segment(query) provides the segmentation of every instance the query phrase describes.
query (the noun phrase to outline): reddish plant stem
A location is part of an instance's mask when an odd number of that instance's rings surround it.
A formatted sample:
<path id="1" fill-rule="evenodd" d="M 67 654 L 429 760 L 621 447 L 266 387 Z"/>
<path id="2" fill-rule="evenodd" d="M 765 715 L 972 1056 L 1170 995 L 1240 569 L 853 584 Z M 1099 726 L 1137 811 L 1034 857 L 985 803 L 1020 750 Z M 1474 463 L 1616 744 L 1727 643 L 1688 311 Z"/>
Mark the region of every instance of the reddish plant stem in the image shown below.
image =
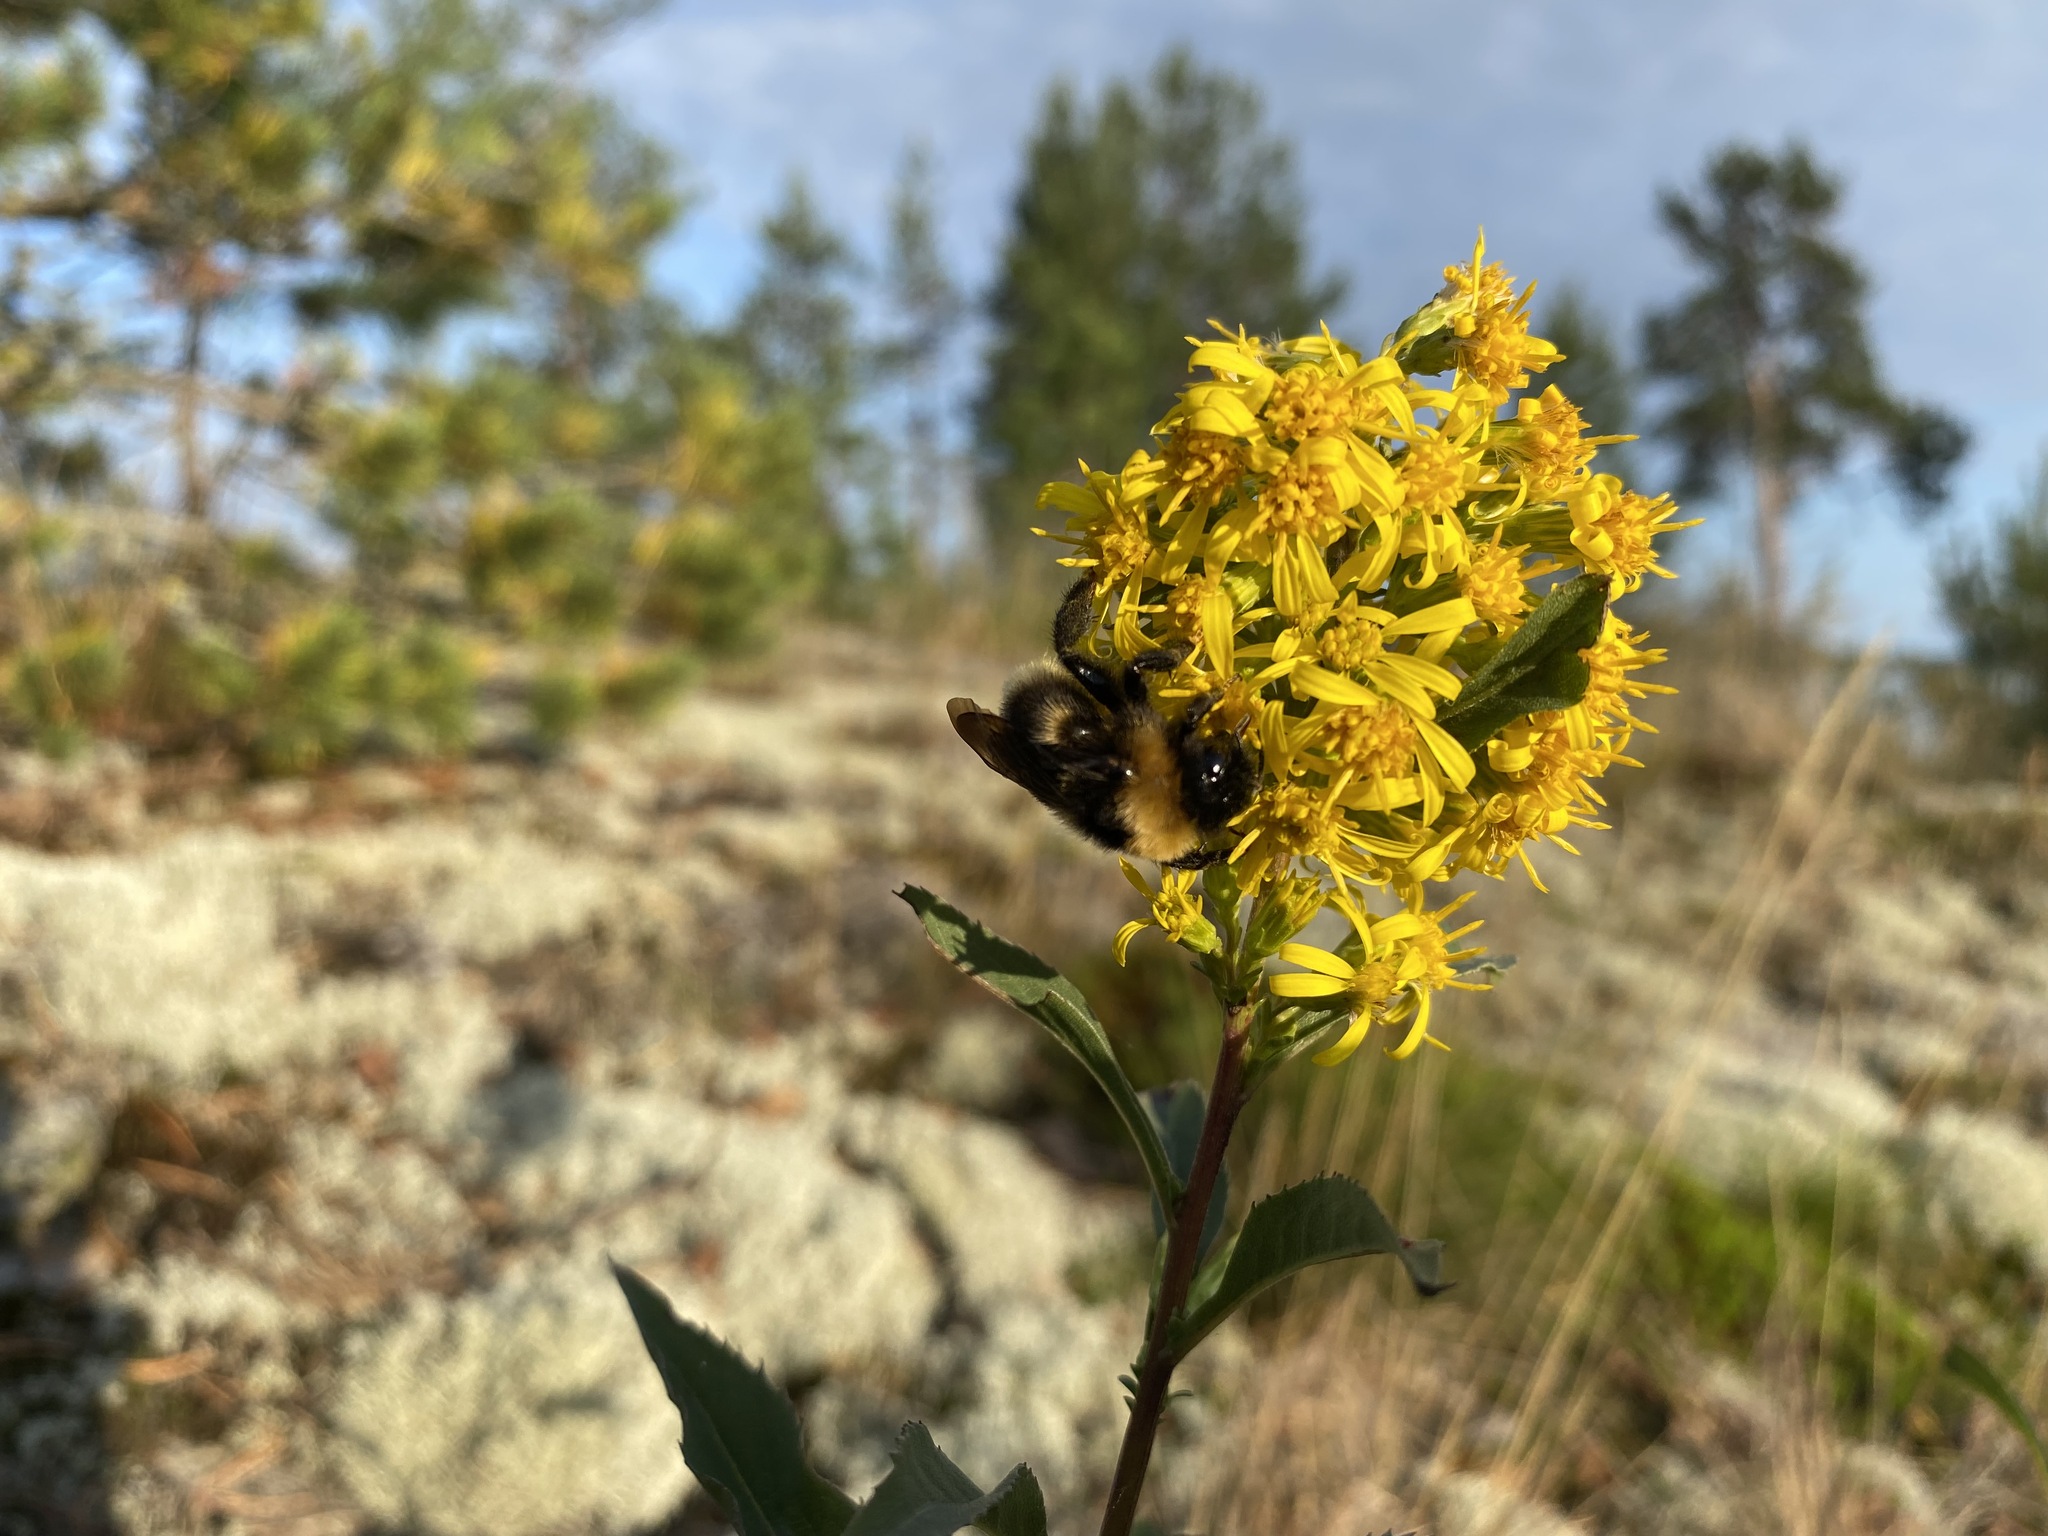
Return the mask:
<path id="1" fill-rule="evenodd" d="M 1172 1324 L 1185 1302 L 1196 1270 L 1201 1238 L 1228 1142 L 1244 1101 L 1244 1056 L 1252 1010 L 1248 1004 L 1228 1012 L 1201 1134 L 1186 1185 L 1173 1214 L 1157 1298 L 1130 1417 L 1115 1468 L 1100 1536 L 1130 1536 L 1135 1518 L 1176 1361 L 1170 1342 Z"/>

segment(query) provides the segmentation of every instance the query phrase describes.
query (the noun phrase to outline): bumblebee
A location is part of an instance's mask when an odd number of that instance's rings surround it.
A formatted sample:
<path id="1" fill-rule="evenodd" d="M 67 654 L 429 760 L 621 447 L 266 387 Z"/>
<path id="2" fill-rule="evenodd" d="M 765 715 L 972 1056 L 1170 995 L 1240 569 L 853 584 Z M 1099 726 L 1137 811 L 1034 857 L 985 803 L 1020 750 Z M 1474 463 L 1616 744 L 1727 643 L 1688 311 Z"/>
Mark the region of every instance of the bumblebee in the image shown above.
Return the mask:
<path id="1" fill-rule="evenodd" d="M 1190 652 L 1186 645 L 1161 647 L 1125 663 L 1100 661 L 1081 649 L 1097 624 L 1089 579 L 1082 578 L 1065 595 L 1053 623 L 1054 659 L 1029 665 L 1009 681 L 999 713 L 983 710 L 969 698 L 950 699 L 947 710 L 957 732 L 988 766 L 1025 789 L 1073 829 L 1101 846 L 1183 870 L 1220 862 L 1228 850 L 1210 846 L 1250 802 L 1260 783 L 1261 762 L 1243 740 L 1246 722 L 1235 729 L 1203 728 L 1221 694 L 1199 696 L 1176 718 L 1168 719 L 1151 702 L 1147 679 L 1176 667 Z"/>

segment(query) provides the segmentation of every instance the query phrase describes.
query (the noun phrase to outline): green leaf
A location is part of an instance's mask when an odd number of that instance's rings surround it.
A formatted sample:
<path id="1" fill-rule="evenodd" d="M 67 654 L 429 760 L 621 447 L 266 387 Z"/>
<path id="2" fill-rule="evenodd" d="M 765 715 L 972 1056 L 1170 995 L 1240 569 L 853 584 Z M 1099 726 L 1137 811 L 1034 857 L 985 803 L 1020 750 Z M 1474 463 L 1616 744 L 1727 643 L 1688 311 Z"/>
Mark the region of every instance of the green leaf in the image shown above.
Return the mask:
<path id="1" fill-rule="evenodd" d="M 1456 699 L 1438 716 L 1438 723 L 1469 750 L 1475 750 L 1506 725 L 1532 712 L 1567 708 L 1581 701 L 1590 682 L 1590 668 L 1578 653 L 1599 641 L 1609 584 L 1605 575 L 1586 575 L 1555 585 L 1493 657 L 1466 681 Z"/>
<path id="2" fill-rule="evenodd" d="M 1952 1342 L 1944 1355 L 1943 1367 L 1983 1396 L 2025 1440 L 2032 1453 L 2044 1486 L 2048 1486 L 2048 1450 L 2028 1410 L 1982 1359 L 1958 1342 Z"/>
<path id="3" fill-rule="evenodd" d="M 1400 1258 L 1419 1294 L 1435 1295 L 1448 1287 L 1440 1278 L 1440 1243 L 1402 1238 L 1366 1190 L 1348 1178 L 1329 1174 L 1283 1190 L 1253 1205 L 1234 1244 L 1199 1274 L 1171 1337 L 1174 1354 L 1180 1359 L 1250 1297 L 1291 1274 L 1315 1264 L 1364 1255 L 1392 1254 Z"/>
<path id="4" fill-rule="evenodd" d="M 1169 1164 L 1178 1181 L 1184 1186 L 1190 1176 L 1206 1114 L 1206 1097 L 1197 1083 L 1184 1081 L 1169 1088 L 1154 1089 L 1145 1094 L 1145 1102 L 1161 1134 Z M 1206 1255 L 1222 1228 L 1227 1210 L 1229 1177 L 1227 1168 L 1220 1168 L 1198 1248 L 1198 1259 Z M 1156 1238 L 1166 1235 L 1166 1213 L 1156 1197 L 1151 1204 Z"/>
<path id="5" fill-rule="evenodd" d="M 1399 360 L 1406 371 L 1425 376 L 1447 371 L 1455 362 L 1455 339 L 1452 327 L 1458 309 L 1469 307 L 1469 299 L 1460 296 L 1446 297 L 1440 296 L 1426 303 L 1405 319 L 1384 345 Z"/>
<path id="6" fill-rule="evenodd" d="M 1029 1468 L 1021 1463 L 991 1490 L 985 1493 L 938 1448 L 922 1423 L 905 1423 L 892 1454 L 892 1469 L 847 1527 L 843 1536 L 948 1536 L 971 1525 L 999 1536 L 1046 1536 L 1046 1514 L 1041 1490 Z"/>
<path id="7" fill-rule="evenodd" d="M 741 1536 L 841 1536 L 854 1512 L 854 1501 L 811 1470 L 803 1458 L 798 1420 L 790 1402 L 758 1369 L 706 1331 L 679 1319 L 664 1296 L 636 1272 L 614 1263 L 613 1270 L 626 1295 L 642 1337 L 683 1420 L 682 1452 L 687 1466 Z"/>
<path id="8" fill-rule="evenodd" d="M 1116 1057 L 1106 1031 L 1073 984 L 1040 959 L 990 931 L 922 888 L 907 885 L 897 893 L 915 910 L 933 944 L 958 969 L 1041 1024 L 1082 1063 L 1109 1098 L 1142 1158 L 1154 1197 L 1162 1209 L 1171 1209 L 1181 1189 L 1154 1123 Z"/>

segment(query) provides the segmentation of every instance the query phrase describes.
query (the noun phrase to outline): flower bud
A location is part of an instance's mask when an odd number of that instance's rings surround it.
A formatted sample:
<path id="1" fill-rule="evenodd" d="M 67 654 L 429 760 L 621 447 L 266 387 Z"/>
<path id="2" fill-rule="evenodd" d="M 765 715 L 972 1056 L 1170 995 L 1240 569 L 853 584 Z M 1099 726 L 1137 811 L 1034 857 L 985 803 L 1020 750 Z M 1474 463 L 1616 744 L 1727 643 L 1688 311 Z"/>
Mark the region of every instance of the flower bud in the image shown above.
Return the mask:
<path id="1" fill-rule="evenodd" d="M 1310 877 L 1286 876 L 1270 881 L 1263 889 L 1254 905 L 1248 928 L 1248 947 L 1254 956 L 1263 958 L 1274 953 L 1312 920 L 1324 903 L 1325 893 L 1319 880 Z"/>

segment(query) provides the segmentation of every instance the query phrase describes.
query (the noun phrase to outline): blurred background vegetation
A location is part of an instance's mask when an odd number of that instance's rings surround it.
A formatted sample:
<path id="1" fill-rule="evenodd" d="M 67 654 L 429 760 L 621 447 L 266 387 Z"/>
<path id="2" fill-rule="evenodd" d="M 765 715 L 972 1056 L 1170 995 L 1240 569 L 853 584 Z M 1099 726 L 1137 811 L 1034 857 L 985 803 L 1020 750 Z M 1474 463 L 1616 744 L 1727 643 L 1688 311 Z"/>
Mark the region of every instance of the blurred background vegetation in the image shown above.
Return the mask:
<path id="1" fill-rule="evenodd" d="M 1266 333 L 1312 329 L 1342 301 L 1344 274 L 1312 271 L 1293 147 L 1267 125 L 1257 89 L 1183 49 L 1090 95 L 1054 81 L 1029 132 L 992 283 L 966 294 L 939 255 L 929 149 L 906 148 L 880 262 L 864 263 L 796 175 L 759 233 L 758 276 L 725 325 L 699 323 L 651 276 L 651 255 L 690 213 L 693 188 L 669 154 L 584 79 L 578 64 L 650 8 L 616 0 L 421 0 L 364 8 L 278 3 L 19 5 L 0 16 L 0 202 L 9 262 L 0 297 L 4 730 L 60 754 L 99 734 L 161 753 L 224 754 L 260 773 L 300 772 L 360 754 L 546 750 L 601 713 L 645 713 L 684 685 L 704 659 L 760 647 L 794 614 L 926 614 L 948 595 L 1027 633 L 1055 582 L 1031 529 L 1039 484 L 1126 455 L 1184 377 L 1185 336 L 1216 317 Z M 1889 390 L 1865 327 L 1867 277 L 1834 228 L 1845 186 L 1805 145 L 1727 147 L 1657 208 L 1696 282 L 1641 319 L 1640 347 L 1569 286 L 1539 310 L 1569 358 L 1553 375 L 1602 431 L 1644 433 L 1631 465 L 1698 499 L 1745 487 L 1758 568 L 1749 602 L 1767 628 L 1788 618 L 1782 525 L 1860 442 L 1875 445 L 1913 516 L 1938 511 L 1969 436 L 1957 420 Z M 1933 686 L 1972 705 L 2019 754 L 2045 729 L 2044 572 L 2039 495 L 1982 549 L 1951 549 L 1942 592 L 1967 665 Z M 983 342 L 972 378 L 951 363 L 968 328 Z"/>

